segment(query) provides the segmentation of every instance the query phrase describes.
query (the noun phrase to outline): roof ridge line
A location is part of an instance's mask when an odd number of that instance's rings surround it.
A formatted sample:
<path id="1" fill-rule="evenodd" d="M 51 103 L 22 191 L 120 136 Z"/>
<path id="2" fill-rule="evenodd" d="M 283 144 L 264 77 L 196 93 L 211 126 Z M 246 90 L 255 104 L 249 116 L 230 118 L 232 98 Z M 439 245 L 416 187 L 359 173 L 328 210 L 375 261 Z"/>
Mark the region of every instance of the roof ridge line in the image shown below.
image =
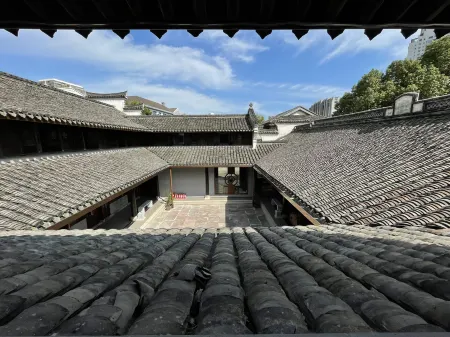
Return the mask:
<path id="1" fill-rule="evenodd" d="M 450 114 L 450 110 L 445 110 L 441 111 L 430 111 L 414 112 L 401 115 L 383 116 L 375 116 L 358 119 L 351 119 L 339 121 L 340 120 L 333 120 L 336 122 L 331 122 L 332 117 L 327 119 L 331 121 L 329 123 L 324 123 L 316 124 L 315 122 L 308 124 L 299 125 L 295 127 L 292 133 L 296 133 L 307 130 L 311 130 L 320 128 L 324 128 L 338 126 L 342 126 L 360 124 L 368 124 L 378 122 L 406 119 L 416 119 Z M 323 119 L 319 120 L 323 122 Z M 343 116 L 348 116 L 346 115 L 340 115 Z"/>
<path id="2" fill-rule="evenodd" d="M 133 130 L 137 131 L 148 132 L 148 129 L 142 125 L 142 128 L 134 127 L 127 127 L 109 123 L 89 122 L 71 118 L 63 117 L 58 117 L 47 114 L 37 113 L 32 113 L 27 109 L 11 106 L 4 103 L 0 103 L 0 118 L 1 116 L 6 117 L 8 114 L 12 117 L 18 117 L 14 114 L 25 115 L 23 116 L 19 116 L 25 119 L 29 118 L 33 119 L 35 118 L 39 120 L 44 119 L 50 124 L 59 124 L 57 123 L 70 124 L 68 125 L 74 124 L 82 126 L 89 127 L 105 129 L 128 130 Z M 6 114 L 2 114 L 3 111 Z"/>
<path id="3" fill-rule="evenodd" d="M 15 75 L 1 71 L 0 72 L 0 76 L 4 76 L 12 78 L 27 83 L 31 84 L 50 90 L 63 94 L 68 95 L 82 99 L 86 101 L 91 102 L 95 104 L 99 104 L 112 108 L 116 110 L 113 106 L 106 103 L 91 100 L 85 97 L 80 96 L 72 93 L 60 90 L 56 88 L 53 88 L 25 78 Z"/>
<path id="4" fill-rule="evenodd" d="M 106 153 L 123 152 L 126 150 L 141 149 L 146 149 L 146 146 L 140 146 L 138 147 L 117 148 L 111 149 L 102 149 L 83 151 L 76 151 L 68 153 L 43 153 L 37 156 L 36 155 L 30 156 L 20 157 L 16 157 L 4 158 L 0 159 L 0 165 L 13 164 L 51 159 L 60 158 L 71 157 L 75 157 L 84 155 L 88 156 L 89 155 L 93 155 Z"/>
<path id="5" fill-rule="evenodd" d="M 125 116 L 128 118 L 144 118 L 142 119 L 149 118 L 172 118 L 201 117 L 227 117 L 225 118 L 232 117 L 245 117 L 248 115 L 246 114 L 212 114 L 214 115 L 202 114 L 195 115 L 193 114 L 187 114 L 185 115 L 150 115 L 130 116 Z"/>

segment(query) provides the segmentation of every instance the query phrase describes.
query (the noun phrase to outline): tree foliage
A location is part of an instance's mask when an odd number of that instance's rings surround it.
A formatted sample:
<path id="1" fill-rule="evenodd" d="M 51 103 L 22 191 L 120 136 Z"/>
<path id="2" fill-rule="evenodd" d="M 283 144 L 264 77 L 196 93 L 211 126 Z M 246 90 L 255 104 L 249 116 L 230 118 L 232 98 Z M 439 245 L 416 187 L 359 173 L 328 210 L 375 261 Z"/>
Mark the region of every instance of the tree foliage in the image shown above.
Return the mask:
<path id="1" fill-rule="evenodd" d="M 142 115 L 152 115 L 152 111 L 147 107 L 145 105 L 142 111 Z"/>
<path id="2" fill-rule="evenodd" d="M 138 101 L 134 100 L 130 101 L 126 101 L 128 102 L 126 104 L 130 106 L 132 106 L 141 105 L 142 103 Z"/>
<path id="3" fill-rule="evenodd" d="M 352 89 L 350 93 L 345 93 L 337 105 L 335 115 L 339 115 L 357 112 L 392 105 L 396 97 L 406 92 L 419 92 L 421 98 L 427 98 L 446 94 L 450 92 L 450 81 L 449 77 L 439 71 L 437 67 L 431 64 L 426 65 L 417 60 L 399 60 L 391 63 L 384 74 L 380 71 L 374 69 L 364 75 Z"/>
<path id="4" fill-rule="evenodd" d="M 443 74 L 450 76 L 450 36 L 446 36 L 434 41 L 429 45 L 427 47 L 424 53 L 421 58 L 421 63 L 427 66 L 433 65 Z"/>
<path id="5" fill-rule="evenodd" d="M 265 119 L 263 115 L 258 114 L 254 114 L 256 115 L 256 120 L 257 124 L 261 124 L 263 123 Z"/>

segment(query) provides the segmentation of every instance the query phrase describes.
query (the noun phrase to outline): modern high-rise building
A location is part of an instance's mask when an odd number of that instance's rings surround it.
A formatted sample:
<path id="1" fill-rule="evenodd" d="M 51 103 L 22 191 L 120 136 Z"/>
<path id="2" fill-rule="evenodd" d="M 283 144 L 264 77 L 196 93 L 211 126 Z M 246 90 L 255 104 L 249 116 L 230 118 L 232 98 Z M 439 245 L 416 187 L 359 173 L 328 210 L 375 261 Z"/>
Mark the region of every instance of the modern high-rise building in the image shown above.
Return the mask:
<path id="1" fill-rule="evenodd" d="M 331 97 L 333 98 L 324 99 L 317 102 L 312 105 L 309 110 L 315 113 L 316 115 L 324 117 L 331 117 L 336 110 L 335 106 L 338 101 L 339 101 L 339 97 Z"/>
<path id="2" fill-rule="evenodd" d="M 406 59 L 412 60 L 416 60 L 420 58 L 424 53 L 427 46 L 437 38 L 435 34 L 434 29 L 421 29 L 420 34 L 417 38 L 412 39 L 408 47 L 408 53 Z"/>

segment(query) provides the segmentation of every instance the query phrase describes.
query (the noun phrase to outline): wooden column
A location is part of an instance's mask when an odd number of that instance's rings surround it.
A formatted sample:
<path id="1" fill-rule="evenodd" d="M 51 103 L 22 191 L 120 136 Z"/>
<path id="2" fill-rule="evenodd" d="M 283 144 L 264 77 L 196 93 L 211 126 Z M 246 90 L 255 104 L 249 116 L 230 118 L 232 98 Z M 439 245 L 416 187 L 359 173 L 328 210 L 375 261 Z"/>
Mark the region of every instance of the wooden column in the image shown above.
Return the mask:
<path id="1" fill-rule="evenodd" d="M 137 206 L 136 197 L 136 190 L 134 189 L 130 191 L 130 202 L 132 218 L 136 217 L 138 212 Z"/>
<path id="2" fill-rule="evenodd" d="M 86 143 L 84 135 L 84 131 L 83 130 L 79 131 L 81 132 L 81 138 L 82 142 L 83 150 L 86 150 Z"/>
<path id="3" fill-rule="evenodd" d="M 253 171 L 253 194 L 252 201 L 253 207 L 258 208 L 262 207 L 261 206 L 259 193 L 259 189 L 257 185 L 258 180 L 257 179 L 257 173 L 254 169 Z"/>
<path id="4" fill-rule="evenodd" d="M 36 148 L 38 153 L 42 153 L 42 144 L 40 138 L 38 127 L 36 123 L 35 122 L 33 126 L 34 130 L 34 135 L 36 143 Z"/>
<path id="5" fill-rule="evenodd" d="M 209 196 L 209 168 L 205 168 L 205 187 L 206 185 L 205 192 L 205 196 Z"/>
<path id="6" fill-rule="evenodd" d="M 61 151 L 63 152 L 65 151 L 64 146 L 63 138 L 61 129 L 58 126 L 58 136 L 60 144 Z"/>
<path id="7" fill-rule="evenodd" d="M 172 168 L 169 168 L 170 182 L 170 195 L 173 195 L 172 178 Z"/>

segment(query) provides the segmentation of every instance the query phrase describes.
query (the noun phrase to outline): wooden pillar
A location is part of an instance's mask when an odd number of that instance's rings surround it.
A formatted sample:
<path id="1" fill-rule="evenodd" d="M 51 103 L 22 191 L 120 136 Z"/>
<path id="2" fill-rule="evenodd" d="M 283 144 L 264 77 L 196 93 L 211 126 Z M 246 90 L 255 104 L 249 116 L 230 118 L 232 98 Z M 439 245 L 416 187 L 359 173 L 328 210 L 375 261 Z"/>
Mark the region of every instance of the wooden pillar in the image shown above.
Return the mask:
<path id="1" fill-rule="evenodd" d="M 261 206 L 259 193 L 259 189 L 257 185 L 258 180 L 257 179 L 257 173 L 254 169 L 253 171 L 253 194 L 252 201 L 253 207 L 258 208 L 262 207 Z"/>
<path id="2" fill-rule="evenodd" d="M 62 133 L 61 129 L 58 126 L 58 134 L 60 145 L 61 151 L 65 152 L 64 151 L 64 145 Z"/>
<path id="3" fill-rule="evenodd" d="M 172 178 L 172 168 L 169 168 L 170 182 L 170 195 L 173 195 Z"/>
<path id="4" fill-rule="evenodd" d="M 205 187 L 206 185 L 205 192 L 205 196 L 209 196 L 209 168 L 206 167 L 205 170 Z"/>
<path id="5" fill-rule="evenodd" d="M 39 134 L 38 125 L 35 123 L 33 123 L 34 133 L 35 140 L 36 142 L 36 149 L 38 153 L 42 153 L 42 145 L 41 140 Z"/>
<path id="6" fill-rule="evenodd" d="M 133 219 L 136 215 L 137 216 L 138 211 L 137 207 L 136 196 L 136 190 L 134 189 L 130 191 L 130 198 L 131 214 Z"/>
<path id="7" fill-rule="evenodd" d="M 86 150 L 86 143 L 84 135 L 84 132 L 81 128 L 81 138 L 82 142 L 83 150 Z"/>

